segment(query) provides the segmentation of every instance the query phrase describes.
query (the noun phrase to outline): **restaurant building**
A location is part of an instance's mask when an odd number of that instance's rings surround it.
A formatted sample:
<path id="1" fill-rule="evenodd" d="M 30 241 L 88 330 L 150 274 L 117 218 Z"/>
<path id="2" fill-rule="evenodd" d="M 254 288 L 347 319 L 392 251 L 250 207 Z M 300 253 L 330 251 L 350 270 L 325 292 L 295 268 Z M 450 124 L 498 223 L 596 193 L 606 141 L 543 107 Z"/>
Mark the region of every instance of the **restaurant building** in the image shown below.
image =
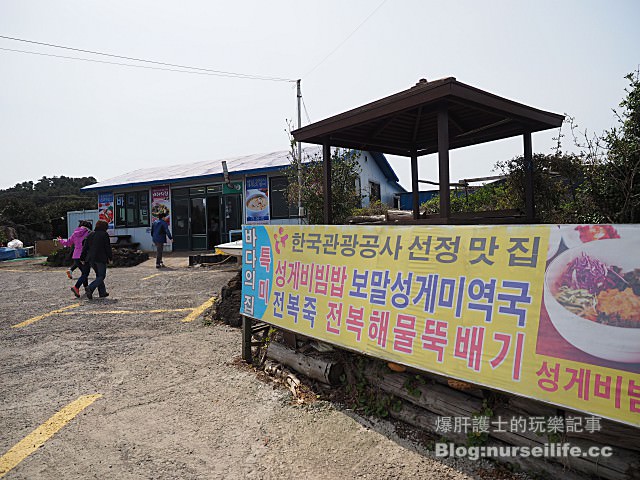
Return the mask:
<path id="1" fill-rule="evenodd" d="M 150 232 L 150 225 L 161 211 L 166 214 L 174 239 L 171 245 L 166 246 L 166 250 L 212 250 L 216 245 L 240 238 L 241 224 L 302 224 L 297 207 L 288 203 L 286 196 L 288 181 L 284 172 L 290 165 L 290 151 L 266 153 L 187 164 L 140 169 L 99 182 L 82 189 L 97 192 L 99 217 L 109 222 L 110 235 L 128 236 L 129 242 L 137 243 L 142 250 L 153 250 Z M 364 196 L 363 207 L 373 200 L 380 200 L 392 207 L 397 199 L 396 194 L 406 191 L 398 184 L 398 178 L 382 153 L 362 151 L 358 157 L 361 172 L 355 186 Z M 303 149 L 304 162 L 321 157 L 321 147 L 310 147 Z"/>

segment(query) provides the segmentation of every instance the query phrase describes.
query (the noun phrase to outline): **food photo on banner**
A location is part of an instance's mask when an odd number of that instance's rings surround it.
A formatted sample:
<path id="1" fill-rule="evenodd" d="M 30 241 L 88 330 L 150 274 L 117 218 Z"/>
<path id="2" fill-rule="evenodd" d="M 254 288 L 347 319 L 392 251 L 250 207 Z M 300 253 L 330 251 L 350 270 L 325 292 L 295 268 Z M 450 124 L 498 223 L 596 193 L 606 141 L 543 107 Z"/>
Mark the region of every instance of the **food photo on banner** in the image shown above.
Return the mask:
<path id="1" fill-rule="evenodd" d="M 107 221 L 108 225 L 108 229 L 114 229 L 114 194 L 111 192 L 107 193 L 100 193 L 98 196 L 98 214 L 99 220 Z"/>
<path id="2" fill-rule="evenodd" d="M 243 267 L 242 314 L 295 332 L 382 359 L 640 427 L 640 248 L 640 225 L 393 226 L 282 226 L 246 225 L 243 234 Z"/>
<path id="3" fill-rule="evenodd" d="M 152 222 L 158 219 L 158 215 L 162 213 L 166 214 L 164 219 L 169 226 L 171 223 L 170 212 L 170 191 L 168 186 L 164 186 L 162 187 L 155 187 L 151 189 L 151 195 L 152 199 L 151 210 Z"/>
<path id="4" fill-rule="evenodd" d="M 269 205 L 269 197 L 268 180 L 266 175 L 262 176 L 247 177 L 245 181 L 245 198 L 246 224 L 268 224 L 270 220 Z"/>

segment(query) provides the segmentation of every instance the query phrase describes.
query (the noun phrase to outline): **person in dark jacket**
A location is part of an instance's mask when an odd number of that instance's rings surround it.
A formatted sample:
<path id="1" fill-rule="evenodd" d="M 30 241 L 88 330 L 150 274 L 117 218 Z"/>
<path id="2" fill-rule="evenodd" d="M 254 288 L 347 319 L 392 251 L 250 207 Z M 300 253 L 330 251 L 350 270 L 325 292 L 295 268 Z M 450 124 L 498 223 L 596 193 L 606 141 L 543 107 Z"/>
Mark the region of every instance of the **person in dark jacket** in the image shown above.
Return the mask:
<path id="1" fill-rule="evenodd" d="M 162 260 L 164 245 L 167 241 L 167 237 L 172 240 L 172 236 L 167 223 L 164 219 L 167 215 L 163 212 L 159 212 L 157 220 L 153 222 L 151 229 L 151 234 L 153 242 L 156 247 L 157 254 L 156 255 L 156 268 L 164 267 Z"/>
<path id="2" fill-rule="evenodd" d="M 91 282 L 86 290 L 86 295 L 88 299 L 93 299 L 93 292 L 97 289 L 100 297 L 107 297 L 108 295 L 104 282 L 106 275 L 107 263 L 112 260 L 112 254 L 110 238 L 107 232 L 108 224 L 106 221 L 100 220 L 96 223 L 94 232 L 88 235 L 85 241 L 82 254 L 87 263 L 92 267 L 96 274 L 95 280 Z"/>

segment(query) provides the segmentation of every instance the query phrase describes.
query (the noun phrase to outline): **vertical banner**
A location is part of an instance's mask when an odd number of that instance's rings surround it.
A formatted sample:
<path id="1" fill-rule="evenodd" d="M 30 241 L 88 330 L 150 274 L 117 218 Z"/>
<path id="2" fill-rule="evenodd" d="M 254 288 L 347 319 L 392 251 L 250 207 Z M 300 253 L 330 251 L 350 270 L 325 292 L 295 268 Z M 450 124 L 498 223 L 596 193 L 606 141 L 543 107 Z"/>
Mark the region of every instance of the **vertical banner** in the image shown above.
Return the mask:
<path id="1" fill-rule="evenodd" d="M 246 177 L 245 207 L 246 213 L 246 224 L 266 224 L 270 223 L 269 202 L 269 198 L 268 179 L 266 175 L 261 176 Z"/>
<path id="2" fill-rule="evenodd" d="M 377 226 L 248 226 L 243 227 L 243 279 L 241 313 L 283 328 L 382 359 L 638 426 L 640 422 L 640 225 Z"/>
<path id="3" fill-rule="evenodd" d="M 99 220 L 107 221 L 109 230 L 114 229 L 114 195 L 112 191 L 107 193 L 99 193 L 98 198 L 98 212 Z"/>
<path id="4" fill-rule="evenodd" d="M 163 213 L 166 215 L 164 219 L 170 226 L 170 191 L 169 186 L 163 186 L 161 187 L 155 187 L 151 189 L 151 195 L 152 199 L 151 212 L 152 218 L 151 223 L 158 219 L 158 214 Z"/>

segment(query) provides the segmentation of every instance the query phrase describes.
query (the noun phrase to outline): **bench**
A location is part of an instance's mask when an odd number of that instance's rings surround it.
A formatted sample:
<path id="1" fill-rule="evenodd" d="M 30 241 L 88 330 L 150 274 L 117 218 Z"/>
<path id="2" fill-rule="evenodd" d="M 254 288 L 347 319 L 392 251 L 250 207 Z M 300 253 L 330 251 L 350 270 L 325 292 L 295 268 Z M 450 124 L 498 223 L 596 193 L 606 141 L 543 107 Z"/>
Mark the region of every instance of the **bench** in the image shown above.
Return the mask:
<path id="1" fill-rule="evenodd" d="M 131 242 L 131 235 L 114 235 L 110 237 L 110 244 L 115 248 L 138 249 L 140 242 Z"/>

